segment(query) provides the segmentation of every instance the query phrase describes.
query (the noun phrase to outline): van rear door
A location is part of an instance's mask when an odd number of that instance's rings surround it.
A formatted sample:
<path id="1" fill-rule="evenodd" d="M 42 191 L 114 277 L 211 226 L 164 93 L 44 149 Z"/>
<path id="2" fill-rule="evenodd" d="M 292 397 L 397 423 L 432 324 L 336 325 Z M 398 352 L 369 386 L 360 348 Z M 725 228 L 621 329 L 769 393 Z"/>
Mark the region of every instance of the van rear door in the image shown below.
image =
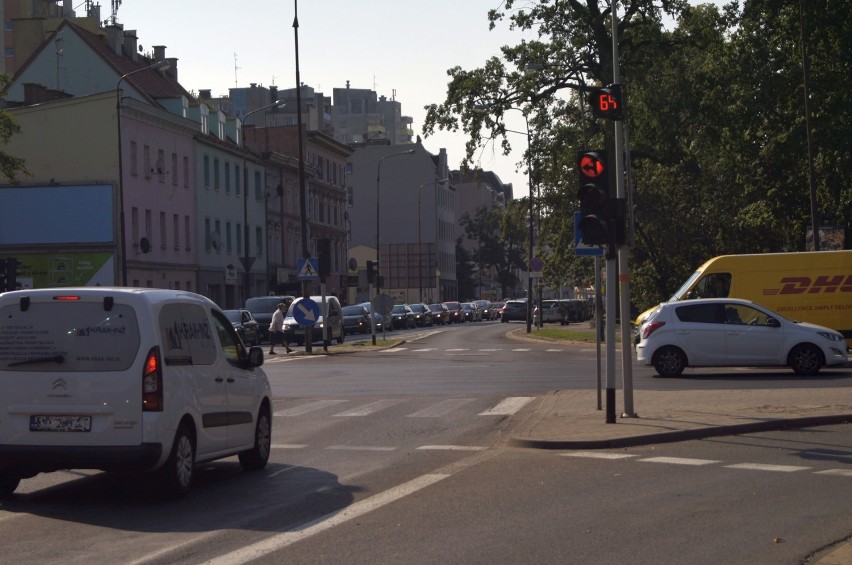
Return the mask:
<path id="1" fill-rule="evenodd" d="M 139 323 L 133 307 L 103 295 L 65 294 L 58 290 L 55 295 L 43 293 L 0 302 L 0 443 L 17 445 L 127 446 L 140 444 L 142 440 L 142 368 L 145 352 L 141 352 Z"/>

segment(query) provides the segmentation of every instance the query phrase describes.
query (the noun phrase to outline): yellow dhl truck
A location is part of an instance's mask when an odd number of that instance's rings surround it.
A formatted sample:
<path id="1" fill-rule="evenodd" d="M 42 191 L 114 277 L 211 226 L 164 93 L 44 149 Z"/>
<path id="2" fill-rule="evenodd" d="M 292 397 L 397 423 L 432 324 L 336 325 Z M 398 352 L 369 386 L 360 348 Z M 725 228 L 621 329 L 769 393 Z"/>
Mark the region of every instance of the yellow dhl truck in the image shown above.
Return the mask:
<path id="1" fill-rule="evenodd" d="M 748 299 L 776 311 L 788 319 L 817 324 L 837 330 L 847 339 L 847 347 L 852 347 L 852 250 L 834 251 L 725 255 L 713 258 L 702 264 L 668 301 L 712 297 L 731 297 Z M 636 320 L 637 328 L 653 308 L 639 315 Z"/>

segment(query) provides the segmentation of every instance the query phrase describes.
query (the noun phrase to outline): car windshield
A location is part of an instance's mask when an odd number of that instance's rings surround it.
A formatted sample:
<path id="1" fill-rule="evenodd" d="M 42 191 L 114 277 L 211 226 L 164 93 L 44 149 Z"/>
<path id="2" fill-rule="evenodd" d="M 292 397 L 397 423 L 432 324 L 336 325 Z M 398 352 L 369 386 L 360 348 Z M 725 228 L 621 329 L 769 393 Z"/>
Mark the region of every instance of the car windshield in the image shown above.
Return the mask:
<path id="1" fill-rule="evenodd" d="M 434 312 L 439 312 L 443 311 L 443 308 L 441 306 L 441 305 L 434 304 L 429 306 L 430 310 Z"/>
<path id="2" fill-rule="evenodd" d="M 246 309 L 254 314 L 259 313 L 264 313 L 273 312 L 281 301 L 280 297 L 258 297 L 254 298 L 249 298 L 246 302 Z"/>
<path id="3" fill-rule="evenodd" d="M 236 310 L 225 310 L 223 312 L 230 322 L 234 323 L 241 322 L 241 315 L 240 311 Z"/>
<path id="4" fill-rule="evenodd" d="M 416 313 L 421 313 L 425 311 L 425 307 L 423 305 L 419 304 L 415 304 L 410 306 L 411 309 Z"/>
<path id="5" fill-rule="evenodd" d="M 405 313 L 406 311 L 403 305 L 395 305 L 393 308 L 392 313 Z"/>
<path id="6" fill-rule="evenodd" d="M 364 307 L 360 306 L 347 306 L 342 308 L 342 314 L 345 316 L 355 316 L 364 314 Z"/>

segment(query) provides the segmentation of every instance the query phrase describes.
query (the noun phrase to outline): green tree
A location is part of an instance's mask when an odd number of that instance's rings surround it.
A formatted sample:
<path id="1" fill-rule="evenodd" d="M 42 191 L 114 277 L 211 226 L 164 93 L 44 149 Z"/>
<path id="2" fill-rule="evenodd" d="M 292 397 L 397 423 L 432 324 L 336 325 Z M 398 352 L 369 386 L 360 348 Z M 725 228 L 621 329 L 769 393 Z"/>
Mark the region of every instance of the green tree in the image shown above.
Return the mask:
<path id="1" fill-rule="evenodd" d="M 458 299 L 461 301 L 466 301 L 476 296 L 476 281 L 474 277 L 475 271 L 472 256 L 462 245 L 462 237 L 458 237 L 456 243 L 456 276 L 458 287 Z"/>
<path id="2" fill-rule="evenodd" d="M 0 173 L 13 184 L 17 184 L 19 175 L 29 175 L 23 159 L 14 156 L 0 150 Z M 4 144 L 8 144 L 12 136 L 21 131 L 20 127 L 14 120 L 11 114 L 4 110 L 0 109 L 0 140 Z M 8 75 L 0 73 L 0 99 L 5 99 L 7 91 L 11 81 Z"/>

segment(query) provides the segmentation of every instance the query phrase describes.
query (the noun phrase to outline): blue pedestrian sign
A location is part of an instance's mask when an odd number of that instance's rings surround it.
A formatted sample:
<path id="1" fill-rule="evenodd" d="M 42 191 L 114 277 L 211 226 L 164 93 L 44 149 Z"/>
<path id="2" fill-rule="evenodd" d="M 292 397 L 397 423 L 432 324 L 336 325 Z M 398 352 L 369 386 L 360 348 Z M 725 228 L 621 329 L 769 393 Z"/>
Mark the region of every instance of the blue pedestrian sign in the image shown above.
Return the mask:
<path id="1" fill-rule="evenodd" d="M 300 257 L 297 261 L 297 266 L 298 270 L 297 277 L 298 280 L 315 280 L 319 279 L 318 260 L 314 258 L 305 259 Z"/>
<path id="2" fill-rule="evenodd" d="M 311 326 L 315 324 L 320 316 L 320 307 L 318 303 L 309 298 L 303 298 L 294 302 L 293 307 L 293 316 L 297 323 L 302 326 Z"/>

